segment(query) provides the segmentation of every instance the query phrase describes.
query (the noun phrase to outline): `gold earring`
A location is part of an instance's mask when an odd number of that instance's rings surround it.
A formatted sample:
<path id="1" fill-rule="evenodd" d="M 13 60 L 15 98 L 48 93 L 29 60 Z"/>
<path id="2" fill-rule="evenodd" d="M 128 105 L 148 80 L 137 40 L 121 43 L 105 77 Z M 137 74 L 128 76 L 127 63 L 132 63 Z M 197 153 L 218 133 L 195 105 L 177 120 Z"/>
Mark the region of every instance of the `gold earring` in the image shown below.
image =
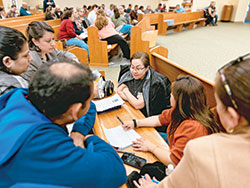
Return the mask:
<path id="1" fill-rule="evenodd" d="M 229 132 L 229 134 L 233 133 L 234 129 L 232 128 L 230 128 L 226 130 L 228 134 Z"/>

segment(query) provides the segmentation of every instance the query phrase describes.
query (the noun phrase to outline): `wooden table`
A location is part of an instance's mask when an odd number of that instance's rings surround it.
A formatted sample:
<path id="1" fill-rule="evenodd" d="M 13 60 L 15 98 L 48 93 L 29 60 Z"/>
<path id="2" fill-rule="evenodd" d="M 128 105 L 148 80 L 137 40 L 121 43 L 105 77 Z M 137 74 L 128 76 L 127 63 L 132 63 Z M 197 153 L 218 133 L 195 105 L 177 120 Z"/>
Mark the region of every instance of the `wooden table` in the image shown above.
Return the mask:
<path id="1" fill-rule="evenodd" d="M 101 123 L 103 124 L 105 128 L 112 128 L 120 125 L 121 124 L 116 117 L 117 114 L 120 117 L 122 121 L 126 121 L 134 119 L 141 119 L 145 118 L 143 114 L 139 110 L 135 110 L 131 105 L 126 102 L 124 103 L 120 109 L 118 109 L 97 115 L 96 120 L 94 127 L 94 130 L 95 134 L 106 141 L 107 141 L 104 132 L 102 128 Z M 147 139 L 151 141 L 153 143 L 162 147 L 164 147 L 168 148 L 168 146 L 161 136 L 158 133 L 154 128 L 137 128 L 139 129 L 135 129 L 137 133 L 141 135 L 142 137 Z M 136 155 L 145 158 L 147 161 L 147 163 L 151 163 L 157 161 L 158 159 L 152 154 L 148 152 L 143 152 L 133 151 L 133 147 L 131 146 L 123 150 L 126 151 L 135 152 Z M 137 170 L 138 172 L 138 169 L 132 167 L 127 165 L 125 165 L 127 175 L 129 175 L 132 171 Z M 121 188 L 125 188 L 128 187 L 124 184 Z M 122 154 L 119 153 L 120 157 Z"/>

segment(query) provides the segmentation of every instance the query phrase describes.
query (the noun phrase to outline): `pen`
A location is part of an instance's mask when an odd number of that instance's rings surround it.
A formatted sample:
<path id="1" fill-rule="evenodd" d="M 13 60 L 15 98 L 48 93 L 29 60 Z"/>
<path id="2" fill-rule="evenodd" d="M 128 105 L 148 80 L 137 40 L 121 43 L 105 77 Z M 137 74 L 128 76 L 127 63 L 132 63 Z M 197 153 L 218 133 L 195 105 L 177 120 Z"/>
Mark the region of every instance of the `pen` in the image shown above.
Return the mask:
<path id="1" fill-rule="evenodd" d="M 122 125 L 124 125 L 123 121 L 120 119 L 118 115 L 116 115 L 117 119 L 121 122 Z"/>
<path id="2" fill-rule="evenodd" d="M 153 179 L 151 179 L 151 181 L 157 184 L 159 184 L 159 181 L 157 181 Z M 144 178 L 145 180 L 145 176 L 141 176 Z"/>

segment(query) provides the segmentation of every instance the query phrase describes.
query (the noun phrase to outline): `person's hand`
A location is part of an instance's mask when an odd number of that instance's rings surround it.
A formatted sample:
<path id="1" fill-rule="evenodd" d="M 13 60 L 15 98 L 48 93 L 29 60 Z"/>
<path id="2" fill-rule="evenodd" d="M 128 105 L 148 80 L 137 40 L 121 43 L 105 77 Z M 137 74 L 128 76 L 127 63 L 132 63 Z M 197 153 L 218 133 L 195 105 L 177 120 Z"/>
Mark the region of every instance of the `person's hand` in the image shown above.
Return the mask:
<path id="1" fill-rule="evenodd" d="M 98 84 L 96 84 L 98 83 L 94 84 L 93 95 L 93 99 L 97 98 L 98 94 Z"/>
<path id="2" fill-rule="evenodd" d="M 80 134 L 82 133 L 76 132 L 72 132 L 70 136 L 73 140 L 75 146 L 79 146 L 83 148 L 86 148 L 84 146 L 84 142 L 85 138 L 84 135 Z"/>
<path id="3" fill-rule="evenodd" d="M 127 131 L 135 128 L 134 126 L 134 122 L 132 121 L 125 121 L 124 124 L 121 125 L 123 129 Z"/>
<path id="4" fill-rule="evenodd" d="M 80 40 L 83 40 L 83 38 L 77 35 L 76 38 Z"/>
<path id="5" fill-rule="evenodd" d="M 142 138 L 138 139 L 135 140 L 137 141 L 133 141 L 133 144 L 134 150 L 139 151 L 148 151 L 152 152 L 157 146 L 156 146 L 152 143 L 146 139 Z"/>
<path id="6" fill-rule="evenodd" d="M 148 174 L 145 174 L 145 178 L 141 178 L 138 180 L 138 184 L 135 180 L 133 182 L 136 187 L 139 188 L 143 188 L 147 185 L 155 185 L 157 184 L 153 182 Z M 154 177 L 153 179 L 157 181 Z"/>

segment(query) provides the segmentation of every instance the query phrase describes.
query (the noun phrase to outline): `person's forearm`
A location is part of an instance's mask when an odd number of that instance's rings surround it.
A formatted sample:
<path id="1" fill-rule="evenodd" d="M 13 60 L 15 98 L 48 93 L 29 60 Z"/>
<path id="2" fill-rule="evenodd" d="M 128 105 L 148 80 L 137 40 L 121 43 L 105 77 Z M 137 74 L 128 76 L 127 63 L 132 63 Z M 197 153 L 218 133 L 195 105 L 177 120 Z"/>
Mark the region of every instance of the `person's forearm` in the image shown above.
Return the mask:
<path id="1" fill-rule="evenodd" d="M 131 92 L 127 90 L 127 91 L 122 92 L 124 93 L 126 97 L 128 102 L 136 109 L 142 109 L 145 105 L 143 101 L 142 102 L 138 99 L 137 99 L 130 93 Z"/>
<path id="2" fill-rule="evenodd" d="M 167 166 L 169 164 L 173 164 L 175 167 L 175 162 L 174 164 L 170 157 L 171 152 L 166 148 L 163 148 L 159 146 L 154 146 L 156 147 L 152 148 L 150 152 L 154 154 L 159 160 Z"/>
<path id="3" fill-rule="evenodd" d="M 142 127 L 156 127 L 161 126 L 161 124 L 159 120 L 158 115 L 154 116 L 153 116 L 143 119 L 136 120 L 137 126 L 137 128 Z"/>

